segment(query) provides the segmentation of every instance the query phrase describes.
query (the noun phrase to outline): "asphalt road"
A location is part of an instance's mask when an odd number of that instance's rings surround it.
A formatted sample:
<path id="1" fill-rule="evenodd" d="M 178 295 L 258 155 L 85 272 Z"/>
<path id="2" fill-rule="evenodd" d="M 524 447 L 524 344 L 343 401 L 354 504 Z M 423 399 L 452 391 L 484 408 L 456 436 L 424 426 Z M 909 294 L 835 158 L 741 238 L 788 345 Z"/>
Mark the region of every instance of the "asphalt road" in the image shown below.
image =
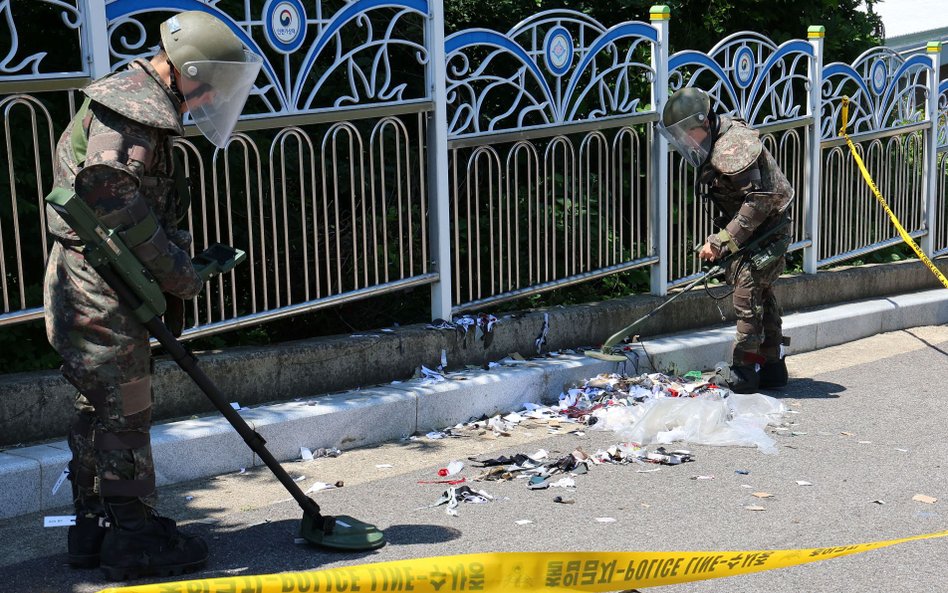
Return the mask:
<path id="1" fill-rule="evenodd" d="M 294 542 L 302 512 L 264 467 L 163 488 L 159 509 L 208 540 L 212 555 L 206 569 L 191 578 L 313 570 L 362 563 L 488 551 L 593 551 L 757 550 L 838 546 L 948 530 L 946 463 L 948 404 L 943 383 L 948 374 L 948 328 L 938 326 L 900 331 L 788 358 L 792 381 L 781 392 L 770 392 L 797 413 L 788 415 L 789 429 L 775 432 L 779 454 L 766 456 L 755 449 L 690 446 L 696 461 L 641 474 L 637 465 L 601 465 L 576 478 L 576 490 L 529 490 L 522 481 L 473 483 L 496 498 L 486 505 L 460 504 L 458 517 L 446 515 L 444 506 L 430 508 L 446 487 L 418 481 L 438 479 L 437 469 L 456 459 L 547 450 L 553 455 L 568 453 L 579 447 L 589 453 L 619 442 L 614 433 L 590 430 L 552 434 L 545 424 L 523 425 L 504 438 L 488 434 L 442 440 L 397 442 L 343 453 L 340 457 L 285 464 L 292 476 L 305 476 L 301 483 L 344 481 L 344 487 L 312 495 L 327 514 L 349 514 L 384 527 L 389 544 L 375 553 L 334 554 Z M 911 593 L 948 591 L 948 538 L 909 543 L 849 557 L 738 577 L 649 589 L 666 593 L 703 592 L 866 592 Z M 111 586 L 98 570 L 71 570 L 65 562 L 65 528 L 43 528 L 41 514 L 0 521 L 0 591 L 89 593 Z M 916 493 L 939 499 L 933 505 L 912 500 Z M 553 502 L 556 495 L 576 501 L 573 505 Z M 460 475 L 472 477 L 479 473 L 468 465 Z M 773 493 L 771 498 L 757 499 L 752 492 Z M 697 475 L 714 475 L 714 480 L 692 480 Z"/>

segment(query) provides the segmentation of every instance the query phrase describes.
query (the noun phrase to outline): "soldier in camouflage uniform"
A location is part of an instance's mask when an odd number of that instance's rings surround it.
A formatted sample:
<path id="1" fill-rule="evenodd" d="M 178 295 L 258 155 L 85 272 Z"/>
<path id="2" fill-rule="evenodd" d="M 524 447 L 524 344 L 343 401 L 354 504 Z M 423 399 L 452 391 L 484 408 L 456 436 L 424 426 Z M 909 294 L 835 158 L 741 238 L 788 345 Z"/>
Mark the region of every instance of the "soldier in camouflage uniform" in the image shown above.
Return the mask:
<path id="1" fill-rule="evenodd" d="M 199 568 L 207 559 L 207 545 L 199 538 L 178 532 L 174 522 L 154 512 L 155 478 L 149 436 L 152 408 L 150 344 L 147 330 L 85 260 L 81 241 L 52 208 L 47 207 L 48 229 L 56 241 L 49 258 L 44 285 L 45 318 L 49 342 L 63 358 L 62 374 L 79 392 L 75 400 L 76 419 L 67 438 L 74 458 L 69 465 L 77 522 L 68 532 L 69 563 L 80 568 L 101 565 L 111 578 L 133 578 L 146 574 L 174 574 Z M 194 76 L 198 64 L 204 75 L 209 64 L 254 65 L 251 83 L 259 69 L 259 58 L 244 51 L 242 44 L 223 22 L 203 12 L 184 12 L 161 24 L 162 50 L 150 60 L 136 59 L 128 68 L 94 82 L 83 90 L 88 100 L 57 144 L 54 183 L 72 190 L 93 209 L 102 224 L 120 231 L 129 247 L 165 293 L 180 299 L 194 298 L 204 286 L 189 258 L 190 234 L 176 227 L 180 215 L 172 154 L 172 139 L 183 134 L 182 113 L 213 102 L 216 90 Z M 215 144 L 230 134 L 234 123 L 194 119 Z M 76 138 L 85 139 L 84 155 Z M 238 115 L 247 97 L 239 98 Z"/>
<path id="2" fill-rule="evenodd" d="M 794 191 L 773 157 L 760 141 L 758 132 L 748 127 L 742 120 L 713 113 L 709 96 L 698 88 L 685 88 L 673 94 L 666 104 L 660 129 L 673 145 L 697 170 L 697 187 L 706 188 L 705 198 L 709 199 L 719 213 L 713 220 L 719 231 L 709 236 L 699 252 L 700 259 L 713 261 L 755 240 L 782 221 L 794 196 Z M 773 284 L 785 268 L 785 252 L 790 243 L 789 224 L 772 234 L 758 246 L 757 253 L 748 253 L 732 262 L 726 271 L 725 281 L 734 287 L 732 301 L 737 317 L 736 338 L 730 370 L 721 373 L 714 379 L 735 391 L 744 393 L 786 385 L 788 379 L 783 347 L 789 345 L 789 338 L 782 335 L 781 311 L 773 291 Z"/>

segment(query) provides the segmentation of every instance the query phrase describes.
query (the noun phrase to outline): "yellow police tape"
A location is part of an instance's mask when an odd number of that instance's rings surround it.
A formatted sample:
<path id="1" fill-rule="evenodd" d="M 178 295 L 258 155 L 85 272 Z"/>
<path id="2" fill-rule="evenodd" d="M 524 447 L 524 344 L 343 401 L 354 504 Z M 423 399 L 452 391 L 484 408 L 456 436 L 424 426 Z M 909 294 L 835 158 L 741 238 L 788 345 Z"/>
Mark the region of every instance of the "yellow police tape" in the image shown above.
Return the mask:
<path id="1" fill-rule="evenodd" d="M 740 575 L 810 563 L 864 552 L 912 541 L 948 537 L 947 531 L 897 539 L 835 547 L 783 550 L 665 552 L 574 552 L 488 553 L 436 557 L 386 562 L 307 572 L 215 578 L 105 589 L 101 593 L 363 593 L 384 593 L 410 591 L 416 593 L 481 592 L 485 593 L 582 591 L 602 592 L 667 585 Z"/>
<path id="2" fill-rule="evenodd" d="M 903 241 L 909 245 L 920 259 L 932 272 L 947 289 L 948 287 L 948 280 L 922 251 L 902 225 L 890 208 L 871 177 L 862 159 L 858 153 L 852 141 L 846 133 L 848 119 L 849 97 L 842 97 L 842 125 L 839 134 L 844 137 L 865 180 L 896 228 Z"/>

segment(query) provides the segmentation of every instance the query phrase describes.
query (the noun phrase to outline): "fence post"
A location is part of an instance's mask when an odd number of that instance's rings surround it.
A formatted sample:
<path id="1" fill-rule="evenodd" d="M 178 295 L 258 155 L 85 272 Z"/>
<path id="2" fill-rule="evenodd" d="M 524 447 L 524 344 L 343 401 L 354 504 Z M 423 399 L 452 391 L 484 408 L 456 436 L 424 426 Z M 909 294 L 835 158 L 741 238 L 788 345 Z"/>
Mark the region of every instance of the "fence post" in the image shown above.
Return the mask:
<path id="1" fill-rule="evenodd" d="M 108 23 L 106 15 L 105 0 L 84 0 L 85 4 L 83 30 L 84 44 L 86 48 L 84 58 L 89 61 L 91 79 L 95 80 L 111 72 L 111 65 L 109 49 Z"/>
<path id="2" fill-rule="evenodd" d="M 669 254 L 668 241 L 669 208 L 668 181 L 668 142 L 657 130 L 658 121 L 651 128 L 652 139 L 650 155 L 651 161 L 651 187 L 652 215 L 651 220 L 653 245 L 659 261 L 651 266 L 651 293 L 660 296 L 667 294 Z M 651 59 L 651 65 L 655 75 L 651 88 L 651 104 L 660 117 L 668 96 L 668 64 L 669 58 L 668 37 L 670 10 L 667 5 L 657 5 L 650 8 L 650 21 L 657 31 L 657 39 Z"/>
<path id="3" fill-rule="evenodd" d="M 821 138 L 821 125 L 822 103 L 821 93 L 823 61 L 823 51 L 825 30 L 824 26 L 809 26 L 807 33 L 808 39 L 814 54 L 809 63 L 808 73 L 807 114 L 812 120 L 807 133 L 807 157 L 805 164 L 806 193 L 803 205 L 804 217 L 804 229 L 810 244 L 804 248 L 803 261 L 803 271 L 808 274 L 817 274 L 820 242 L 820 210 L 822 161 Z"/>
<path id="4" fill-rule="evenodd" d="M 925 131 L 925 155 L 922 185 L 924 198 L 923 217 L 927 233 L 921 237 L 920 246 L 927 256 L 932 256 L 935 248 L 935 234 L 937 230 L 937 203 L 938 137 L 938 108 L 941 41 L 932 41 L 927 44 L 927 52 L 932 64 L 932 70 L 928 77 L 928 86 L 925 107 L 926 120 L 931 123 L 931 127 Z"/>
<path id="5" fill-rule="evenodd" d="M 431 286 L 431 317 L 451 320 L 452 310 L 452 287 L 450 233 L 450 197 L 448 183 L 446 68 L 443 0 L 429 0 L 429 15 L 427 20 L 426 41 L 428 45 L 427 79 L 434 106 L 428 120 L 427 131 L 427 169 L 429 213 L 428 218 L 432 265 L 439 275 L 439 280 Z"/>

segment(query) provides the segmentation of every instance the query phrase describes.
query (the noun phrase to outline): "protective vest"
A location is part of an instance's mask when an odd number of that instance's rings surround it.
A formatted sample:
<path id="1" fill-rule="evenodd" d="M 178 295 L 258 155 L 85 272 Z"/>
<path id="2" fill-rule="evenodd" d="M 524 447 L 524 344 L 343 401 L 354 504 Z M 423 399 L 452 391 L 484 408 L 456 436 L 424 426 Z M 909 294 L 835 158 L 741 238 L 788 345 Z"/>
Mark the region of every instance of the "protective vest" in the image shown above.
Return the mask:
<path id="1" fill-rule="evenodd" d="M 129 69 L 110 75 L 91 84 L 83 90 L 86 99 L 58 144 L 54 167 L 55 180 L 58 187 L 74 188 L 77 175 L 83 166 L 86 156 L 85 152 L 93 117 L 99 110 L 107 109 L 128 119 L 134 125 L 140 125 L 164 131 L 163 140 L 158 143 L 151 158 L 151 167 L 142 174 L 139 191 L 145 203 L 158 218 L 158 222 L 167 228 L 173 228 L 190 204 L 190 195 L 183 167 L 175 164 L 172 149 L 173 136 L 183 133 L 181 119 L 177 112 L 178 101 L 158 78 L 157 74 L 146 60 L 136 60 Z M 76 235 L 51 207 L 46 208 L 49 234 L 67 245 L 79 243 Z M 115 163 L 118 168 L 126 163 Z M 143 233 L 147 230 L 143 227 L 138 232 Z"/>

